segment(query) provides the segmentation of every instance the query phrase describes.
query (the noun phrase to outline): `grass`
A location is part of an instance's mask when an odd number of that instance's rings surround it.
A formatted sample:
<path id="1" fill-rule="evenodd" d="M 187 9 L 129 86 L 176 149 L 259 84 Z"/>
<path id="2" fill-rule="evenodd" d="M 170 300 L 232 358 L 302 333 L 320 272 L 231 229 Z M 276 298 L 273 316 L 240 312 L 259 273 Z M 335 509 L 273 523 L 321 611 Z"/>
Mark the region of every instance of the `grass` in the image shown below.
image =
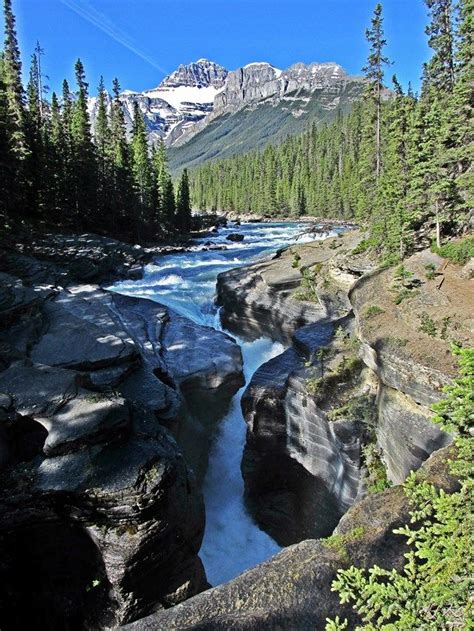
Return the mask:
<path id="1" fill-rule="evenodd" d="M 413 277 L 413 273 L 407 270 L 403 264 L 401 264 L 395 269 L 394 278 L 397 280 L 407 280 L 412 278 Z"/>
<path id="2" fill-rule="evenodd" d="M 453 241 L 444 245 L 439 248 L 435 245 L 431 245 L 431 250 L 440 256 L 447 259 L 453 263 L 463 265 L 472 257 L 474 257 L 474 237 L 468 237 L 458 241 Z"/>
<path id="3" fill-rule="evenodd" d="M 362 453 L 365 465 L 367 469 L 367 490 L 369 494 L 374 494 L 382 491 L 390 487 L 391 485 L 388 479 L 385 467 L 383 463 L 379 449 L 375 443 L 368 443 L 363 449 Z"/>
<path id="4" fill-rule="evenodd" d="M 319 388 L 323 381 L 323 379 L 321 378 L 310 378 L 306 380 L 306 389 L 307 393 L 311 396 L 314 396 L 317 392 Z"/>
<path id="5" fill-rule="evenodd" d="M 423 312 L 417 316 L 420 320 L 419 332 L 420 331 L 432 337 L 435 337 L 437 333 L 436 325 L 434 321 L 426 312 Z M 444 333 L 446 333 L 447 326 L 449 325 L 449 317 L 444 329 Z"/>
<path id="6" fill-rule="evenodd" d="M 432 280 L 436 277 L 435 273 L 436 267 L 433 263 L 428 263 L 430 264 L 425 265 L 425 275 L 427 279 L 428 280 Z"/>
<path id="7" fill-rule="evenodd" d="M 365 311 L 365 315 L 367 318 L 371 318 L 380 315 L 384 313 L 383 309 L 376 305 L 372 305 L 368 307 L 367 307 Z"/>
<path id="8" fill-rule="evenodd" d="M 352 398 L 344 405 L 329 412 L 327 416 L 328 420 L 332 422 L 336 421 L 340 419 L 351 421 L 359 421 L 368 426 L 372 426 L 374 419 L 374 400 L 372 396 L 365 394 Z"/>
<path id="9" fill-rule="evenodd" d="M 400 304 L 405 300 L 411 297 L 413 297 L 413 293 L 410 289 L 406 288 L 402 288 L 395 294 L 393 300 L 396 305 Z"/>
<path id="10" fill-rule="evenodd" d="M 357 527 L 343 534 L 335 534 L 323 540 L 324 545 L 328 548 L 335 550 L 344 560 L 345 562 L 349 562 L 348 552 L 346 546 L 351 543 L 361 539 L 365 533 L 365 527 Z"/>
<path id="11" fill-rule="evenodd" d="M 370 240 L 368 239 L 363 239 L 352 251 L 353 256 L 354 255 L 364 253 L 370 248 L 372 244 Z"/>

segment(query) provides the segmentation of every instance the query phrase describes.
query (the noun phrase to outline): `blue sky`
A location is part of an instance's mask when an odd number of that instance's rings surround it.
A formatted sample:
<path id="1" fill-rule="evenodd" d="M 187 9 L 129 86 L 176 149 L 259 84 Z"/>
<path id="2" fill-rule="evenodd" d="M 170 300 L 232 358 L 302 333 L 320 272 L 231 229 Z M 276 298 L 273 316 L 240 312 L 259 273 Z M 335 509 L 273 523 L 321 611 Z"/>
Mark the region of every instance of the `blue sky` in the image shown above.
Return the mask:
<path id="1" fill-rule="evenodd" d="M 278 67 L 285 68 L 298 61 L 336 61 L 353 74 L 359 73 L 367 54 L 364 32 L 375 6 L 375 0 L 13 0 L 23 60 L 28 60 L 37 39 L 45 50 L 44 65 L 52 89 L 58 89 L 63 78 L 73 79 L 73 63 L 79 55 L 85 64 L 87 76 L 93 93 L 102 73 L 107 85 L 117 75 L 123 88 L 139 90 L 155 87 L 167 73 L 172 71 L 180 64 L 207 57 L 232 70 L 253 61 L 268 61 Z M 387 52 L 395 64 L 388 70 L 389 76 L 395 71 L 405 87 L 410 80 L 418 88 L 422 64 L 429 54 L 424 33 L 426 10 L 423 0 L 384 0 L 384 6 Z"/>

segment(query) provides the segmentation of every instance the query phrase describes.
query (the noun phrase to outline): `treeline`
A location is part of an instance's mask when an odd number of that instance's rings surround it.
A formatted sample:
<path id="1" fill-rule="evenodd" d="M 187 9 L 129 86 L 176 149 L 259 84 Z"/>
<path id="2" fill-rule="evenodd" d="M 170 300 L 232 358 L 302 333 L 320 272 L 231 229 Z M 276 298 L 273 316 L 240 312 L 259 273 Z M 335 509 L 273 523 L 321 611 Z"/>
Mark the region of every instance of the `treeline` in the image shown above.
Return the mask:
<path id="1" fill-rule="evenodd" d="M 424 67 L 421 96 L 416 96 L 410 88 L 405 94 L 397 78 L 393 76 L 390 94 L 384 87 L 385 72 L 389 62 L 384 53 L 386 43 L 383 30 L 382 6 L 378 4 L 366 35 L 370 49 L 365 72 L 367 86 L 364 97 L 347 116 L 339 115 L 333 123 L 319 128 L 314 126 L 300 137 L 289 137 L 281 145 L 245 155 L 204 164 L 191 173 L 191 195 L 194 206 L 205 209 L 297 216 L 307 214 L 323 217 L 354 218 L 371 226 L 370 244 L 383 247 L 395 256 L 403 256 L 423 233 L 440 241 L 442 233 L 453 233 L 465 225 L 473 203 L 472 158 L 473 145 L 472 122 L 473 87 L 473 0 L 460 0 L 456 5 L 450 0 L 425 0 L 431 18 L 426 30 L 433 55 Z"/>
<path id="2" fill-rule="evenodd" d="M 41 65 L 42 50 L 38 45 L 32 57 L 26 92 L 22 83 L 22 67 L 11 0 L 4 0 L 5 32 L 4 49 L 0 56 L 0 219 L 4 228 L 50 228 L 74 231 L 92 231 L 128 239 L 151 241 L 177 233 L 185 235 L 191 228 L 191 217 L 187 171 L 183 172 L 176 195 L 168 168 L 164 142 L 150 148 L 143 116 L 136 103 L 134 112 L 132 134 L 128 140 L 120 97 L 120 87 L 117 78 L 113 83 L 113 95 L 110 100 L 101 79 L 98 91 L 98 102 L 95 128 L 91 129 L 88 107 L 89 93 L 83 66 L 79 59 L 75 66 L 75 87 L 73 93 L 67 81 L 63 82 L 61 96 L 52 93 L 50 102 L 46 100 Z"/>

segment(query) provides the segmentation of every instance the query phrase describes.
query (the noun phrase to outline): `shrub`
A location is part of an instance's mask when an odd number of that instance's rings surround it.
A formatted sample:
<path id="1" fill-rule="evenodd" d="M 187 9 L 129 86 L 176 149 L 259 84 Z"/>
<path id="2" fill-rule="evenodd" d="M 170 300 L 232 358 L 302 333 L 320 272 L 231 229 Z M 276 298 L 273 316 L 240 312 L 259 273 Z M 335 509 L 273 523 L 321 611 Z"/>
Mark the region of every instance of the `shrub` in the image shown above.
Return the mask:
<path id="1" fill-rule="evenodd" d="M 292 268 L 298 268 L 300 263 L 301 257 L 298 252 L 295 252 L 293 255 Z"/>
<path id="2" fill-rule="evenodd" d="M 365 252 L 372 246 L 372 242 L 368 239 L 364 239 L 352 250 L 352 254 L 357 255 L 355 254 L 360 254 Z"/>
<path id="3" fill-rule="evenodd" d="M 365 315 L 367 318 L 371 318 L 384 313 L 383 309 L 376 305 L 373 305 L 368 307 L 365 311 Z"/>
<path id="4" fill-rule="evenodd" d="M 434 264 L 430 263 L 430 264 L 425 265 L 425 275 L 428 280 L 433 280 L 435 277 L 435 273 L 436 267 Z"/>
<path id="5" fill-rule="evenodd" d="M 413 277 L 413 273 L 407 270 L 403 264 L 401 264 L 395 269 L 394 278 L 397 280 L 407 280 Z"/>
<path id="6" fill-rule="evenodd" d="M 474 237 L 468 237 L 462 240 L 450 242 L 438 248 L 435 244 L 431 246 L 431 250 L 444 258 L 446 258 L 452 262 L 458 264 L 464 264 L 472 257 L 474 257 Z"/>
<path id="7" fill-rule="evenodd" d="M 424 333 L 430 336 L 435 337 L 437 332 L 436 326 L 434 321 L 426 312 L 422 312 L 418 317 L 419 317 L 421 323 L 420 324 L 419 330 Z"/>

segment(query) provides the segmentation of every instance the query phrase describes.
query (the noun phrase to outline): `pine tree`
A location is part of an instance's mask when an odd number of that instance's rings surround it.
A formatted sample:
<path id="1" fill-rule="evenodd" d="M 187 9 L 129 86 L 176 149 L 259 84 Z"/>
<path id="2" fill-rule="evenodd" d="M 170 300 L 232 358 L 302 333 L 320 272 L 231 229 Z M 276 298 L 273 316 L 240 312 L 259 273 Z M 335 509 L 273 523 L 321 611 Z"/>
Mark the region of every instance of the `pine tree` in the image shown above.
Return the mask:
<path id="1" fill-rule="evenodd" d="M 28 185 L 28 205 L 32 215 L 39 215 L 40 207 L 44 202 L 42 189 L 44 182 L 42 175 L 42 170 L 44 166 L 43 128 L 42 111 L 40 100 L 40 94 L 38 80 L 39 69 L 37 56 L 33 53 L 31 61 L 29 80 L 27 88 L 27 108 L 25 114 L 25 128 L 29 151 L 28 159 L 25 166 L 27 173 Z"/>
<path id="2" fill-rule="evenodd" d="M 15 176 L 7 203 L 8 203 L 9 212 L 19 218 L 21 212 L 24 217 L 26 197 L 29 184 L 27 180 L 26 165 L 30 152 L 26 136 L 25 125 L 24 91 L 21 79 L 21 61 L 15 26 L 15 18 L 12 11 L 11 0 L 4 0 L 5 32 L 3 63 L 3 79 L 5 90 L 7 109 L 7 115 L 6 119 L 8 140 L 11 156 L 14 161 L 13 170 Z"/>
<path id="3" fill-rule="evenodd" d="M 371 22 L 371 28 L 366 30 L 366 38 L 370 45 L 370 50 L 366 66 L 364 68 L 365 75 L 368 82 L 368 94 L 371 101 L 373 102 L 375 110 L 375 172 L 377 180 L 380 176 L 381 170 L 381 119 L 382 97 L 384 70 L 384 65 L 389 64 L 389 60 L 384 54 L 384 49 L 386 45 L 386 41 L 384 37 L 382 11 L 382 4 L 377 4 L 374 11 L 374 15 Z"/>
<path id="4" fill-rule="evenodd" d="M 10 200 L 14 184 L 14 158 L 11 151 L 10 139 L 8 126 L 9 122 L 8 117 L 8 103 L 4 73 L 4 61 L 3 54 L 0 58 L 0 220 L 5 227 L 7 224 L 7 218 L 11 211 Z"/>
<path id="5" fill-rule="evenodd" d="M 131 146 L 132 164 L 132 171 L 134 188 L 137 198 L 137 211 L 136 219 L 137 235 L 140 241 L 142 232 L 142 228 L 149 224 L 151 211 L 153 204 L 153 184 L 145 124 L 143 115 L 139 108 L 138 103 L 134 103 L 133 125 Z"/>
<path id="6" fill-rule="evenodd" d="M 78 224 L 84 224 L 95 215 L 96 198 L 95 194 L 96 188 L 94 147 L 92 141 L 88 109 L 88 87 L 82 62 L 78 59 L 75 65 L 75 72 L 77 88 L 76 100 L 72 107 L 71 130 L 74 170 L 74 210 Z"/>
<path id="7" fill-rule="evenodd" d="M 51 108 L 49 121 L 47 123 L 47 131 L 45 134 L 45 149 L 44 172 L 46 207 L 49 217 L 56 225 L 60 225 L 63 220 L 62 214 L 67 202 L 66 188 L 70 185 L 66 180 L 66 147 L 60 108 L 56 93 L 53 92 L 51 102 Z"/>
<path id="8" fill-rule="evenodd" d="M 191 228 L 191 212 L 190 197 L 188 173 L 187 169 L 184 169 L 178 186 L 176 208 L 176 228 L 182 233 L 186 234 L 190 232 Z"/>
<path id="9" fill-rule="evenodd" d="M 453 91 L 455 80 L 454 45 L 453 20 L 453 7 L 452 0 L 424 0 L 430 12 L 430 22 L 426 29 L 426 33 L 429 37 L 428 44 L 434 51 L 432 58 L 424 67 L 423 89 L 424 95 L 428 95 L 431 89 L 434 93 L 444 92 L 449 94 Z"/>
<path id="10" fill-rule="evenodd" d="M 474 5 L 472 0 L 461 0 L 458 4 L 458 15 L 456 69 L 456 80 L 453 92 L 450 98 L 446 120 L 446 124 L 443 130 L 443 160 L 447 171 L 454 182 L 458 196 L 458 207 L 461 212 L 455 219 L 462 222 L 466 214 L 474 205 L 474 177 L 471 167 L 474 156 L 473 110 L 474 96 L 474 63 L 473 58 L 474 44 L 473 40 L 474 24 Z"/>
<path id="11" fill-rule="evenodd" d="M 170 173 L 168 167 L 168 161 L 166 147 L 162 138 L 158 144 L 153 156 L 153 169 L 159 214 L 160 223 L 169 228 L 174 227 L 176 220 L 176 207 L 175 202 L 174 189 Z"/>
<path id="12" fill-rule="evenodd" d="M 98 207 L 100 220 L 99 223 L 105 224 L 109 223 L 110 205 L 110 199 L 112 176 L 111 161 L 112 163 L 112 147 L 111 134 L 107 109 L 108 96 L 104 84 L 103 77 L 101 77 L 98 88 L 98 104 L 94 138 L 95 142 L 97 159 Z"/>
<path id="13" fill-rule="evenodd" d="M 114 79 L 113 84 L 113 99 L 111 104 L 110 119 L 110 131 L 112 162 L 111 204 L 112 208 L 117 209 L 116 215 L 121 231 L 125 232 L 130 229 L 130 218 L 128 215 L 129 211 L 133 206 L 133 193 L 129 146 L 127 141 L 124 115 L 120 98 L 120 85 L 118 79 Z"/>

